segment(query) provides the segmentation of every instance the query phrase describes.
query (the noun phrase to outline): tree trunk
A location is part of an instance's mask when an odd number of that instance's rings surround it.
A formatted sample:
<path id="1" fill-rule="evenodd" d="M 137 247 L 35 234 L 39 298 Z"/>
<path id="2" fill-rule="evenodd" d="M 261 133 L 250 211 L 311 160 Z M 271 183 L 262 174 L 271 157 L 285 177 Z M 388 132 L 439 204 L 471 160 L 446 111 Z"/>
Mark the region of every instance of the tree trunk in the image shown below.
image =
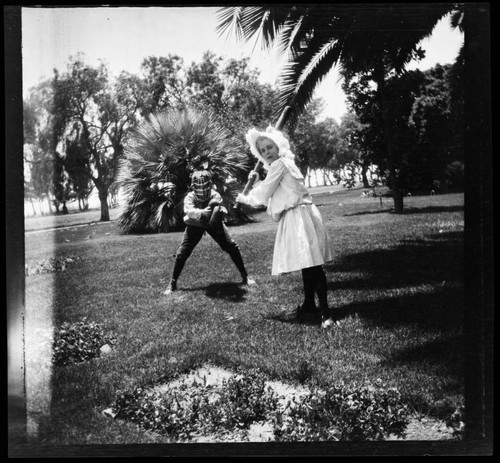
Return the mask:
<path id="1" fill-rule="evenodd" d="M 50 194 L 48 194 L 47 197 L 47 202 L 48 206 L 49 214 L 52 214 L 53 213 L 52 206 L 52 202 L 50 196 Z"/>
<path id="2" fill-rule="evenodd" d="M 328 172 L 328 181 L 330 186 L 333 186 L 334 184 L 334 178 L 332 178 L 333 174 L 331 169 L 329 169 Z"/>
<path id="3" fill-rule="evenodd" d="M 41 215 L 42 217 L 45 216 L 44 212 L 43 203 L 43 199 L 40 199 L 39 197 L 38 202 L 38 206 L 40 210 Z"/>
<path id="4" fill-rule="evenodd" d="M 368 167 L 364 164 L 362 164 L 361 167 L 361 174 L 363 185 L 363 187 L 367 189 L 370 188 L 370 184 L 368 180 L 367 175 Z"/>
<path id="5" fill-rule="evenodd" d="M 332 172 L 331 169 L 328 169 L 327 174 L 328 182 L 329 186 L 332 186 L 333 184 L 332 176 Z"/>
<path id="6" fill-rule="evenodd" d="M 389 123 L 387 119 L 387 110 L 388 104 L 385 95 L 385 87 L 384 74 L 381 72 L 381 78 L 379 78 L 377 83 L 379 95 L 380 95 L 381 115 L 384 138 L 387 151 L 389 172 L 390 174 L 391 188 L 393 196 L 395 213 L 399 214 L 403 212 L 404 205 L 403 200 L 403 195 L 399 183 L 399 179 L 396 172 L 396 166 L 392 144 Z"/>
<path id="7" fill-rule="evenodd" d="M 33 211 L 33 215 L 36 216 L 36 210 L 34 206 L 33 200 L 31 199 L 29 199 L 29 201 L 31 205 Z"/>
<path id="8" fill-rule="evenodd" d="M 101 214 L 100 221 L 110 221 L 109 209 L 108 202 L 108 198 L 107 189 L 104 187 L 100 187 L 102 188 L 98 188 L 98 194 L 101 205 Z"/>
<path id="9" fill-rule="evenodd" d="M 330 177 L 330 172 L 328 169 L 324 168 L 323 171 L 323 180 L 324 186 L 331 186 L 332 184 Z"/>

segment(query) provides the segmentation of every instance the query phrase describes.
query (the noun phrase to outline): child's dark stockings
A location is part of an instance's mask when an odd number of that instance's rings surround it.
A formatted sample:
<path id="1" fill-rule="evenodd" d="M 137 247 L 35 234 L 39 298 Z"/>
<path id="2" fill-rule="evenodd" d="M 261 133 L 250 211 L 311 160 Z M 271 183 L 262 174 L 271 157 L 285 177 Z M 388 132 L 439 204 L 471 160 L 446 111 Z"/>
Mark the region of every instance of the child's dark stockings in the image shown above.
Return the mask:
<path id="1" fill-rule="evenodd" d="M 303 308 L 314 308 L 314 298 L 315 292 L 318 296 L 320 313 L 325 314 L 328 312 L 327 289 L 327 284 L 326 275 L 321 265 L 312 267 L 302 269 L 302 273 L 304 288 L 304 297 Z"/>

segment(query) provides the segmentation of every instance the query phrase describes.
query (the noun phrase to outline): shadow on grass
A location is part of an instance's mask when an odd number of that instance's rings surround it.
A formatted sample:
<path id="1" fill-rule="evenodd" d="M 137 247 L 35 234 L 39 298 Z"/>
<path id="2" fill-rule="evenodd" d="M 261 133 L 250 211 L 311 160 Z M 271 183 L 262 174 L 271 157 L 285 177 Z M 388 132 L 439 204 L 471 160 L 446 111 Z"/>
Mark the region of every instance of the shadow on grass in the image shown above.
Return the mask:
<path id="1" fill-rule="evenodd" d="M 240 283 L 226 282 L 228 283 L 214 283 L 202 286 L 183 288 L 181 290 L 185 292 L 192 291 L 204 291 L 206 297 L 226 300 L 232 302 L 243 302 L 248 291 L 245 286 Z"/>
<path id="2" fill-rule="evenodd" d="M 420 208 L 416 207 L 407 207 L 403 210 L 403 214 L 406 215 L 436 213 L 457 212 L 465 210 L 462 204 L 461 206 L 429 206 Z M 375 214 L 393 212 L 395 208 L 380 208 L 379 210 L 363 211 L 349 214 L 345 214 L 345 216 L 352 216 L 371 215 Z"/>
<path id="3" fill-rule="evenodd" d="M 382 361 L 380 366 L 399 364 L 411 365 L 424 359 L 434 365 L 439 365 L 440 374 L 453 376 L 457 378 L 462 378 L 463 374 L 463 363 L 464 351 L 463 353 L 464 339 L 459 333 L 453 333 L 417 346 L 410 346 L 396 352 L 393 356 Z"/>
<path id="4" fill-rule="evenodd" d="M 379 290 L 401 292 L 401 296 L 379 298 L 368 302 L 358 302 L 336 309 L 341 317 L 355 312 L 376 324 L 390 325 L 399 324 L 417 324 L 432 328 L 445 330 L 462 324 L 464 310 L 463 299 L 463 232 L 450 232 L 430 236 L 428 240 L 406 240 L 394 248 L 356 253 L 342 257 L 338 262 L 325 266 L 329 274 L 329 290 L 334 296 L 336 290 L 368 290 L 372 292 Z M 344 274 L 351 272 L 361 272 L 367 277 L 343 281 L 336 281 L 336 274 Z M 421 285 L 432 285 L 432 292 L 418 292 Z"/>
<path id="5" fill-rule="evenodd" d="M 430 235 L 428 239 L 422 240 L 402 240 L 398 246 L 386 249 L 376 249 L 342 256 L 334 263 L 326 264 L 325 268 L 329 274 L 330 290 L 350 288 L 354 289 L 366 287 L 377 288 L 393 288 L 420 285 L 424 284 L 457 283 L 463 286 L 463 256 L 464 252 L 462 232 L 450 232 Z M 367 277 L 359 281 L 336 282 L 336 274 L 348 273 L 350 272 L 363 273 Z"/>
<path id="6" fill-rule="evenodd" d="M 360 316 L 367 324 L 391 329 L 397 326 L 416 325 L 429 332 L 434 331 L 455 331 L 461 328 L 464 314 L 463 291 L 458 288 L 445 288 L 426 294 L 418 294 L 392 298 L 382 298 L 368 302 L 356 302 L 340 307 L 334 308 L 335 315 L 340 320 L 349 316 Z"/>
<path id="7" fill-rule="evenodd" d="M 277 313 L 270 314 L 263 317 L 267 320 L 271 320 L 280 322 L 285 323 L 306 325 L 313 326 L 319 326 L 321 323 L 321 316 L 319 312 L 315 314 L 309 314 L 303 317 L 299 320 L 296 315 L 296 313 L 293 309 L 288 311 L 284 311 Z"/>
<path id="8" fill-rule="evenodd" d="M 463 232 L 450 232 L 432 235 L 426 240 L 406 240 L 394 248 L 361 252 L 342 256 L 337 262 L 325 265 L 328 280 L 329 300 L 335 300 L 337 291 L 350 292 L 357 297 L 358 301 L 344 306 L 332 306 L 339 319 L 352 315 L 356 315 L 377 326 L 391 327 L 403 325 L 417 325 L 430 331 L 453 331 L 462 327 L 464 312 L 463 269 Z M 288 313 L 272 314 L 266 318 L 286 323 L 318 324 L 319 320 L 298 321 L 292 311 Z M 364 278 L 341 280 L 336 276 L 362 272 Z"/>

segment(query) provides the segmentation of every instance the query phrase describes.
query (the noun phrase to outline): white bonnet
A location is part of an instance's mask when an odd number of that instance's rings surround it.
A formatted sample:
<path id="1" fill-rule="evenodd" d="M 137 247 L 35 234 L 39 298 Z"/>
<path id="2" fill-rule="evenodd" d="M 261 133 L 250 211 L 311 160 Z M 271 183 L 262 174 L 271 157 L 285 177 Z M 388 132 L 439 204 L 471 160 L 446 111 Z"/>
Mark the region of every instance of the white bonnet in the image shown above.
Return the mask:
<path id="1" fill-rule="evenodd" d="M 294 160 L 294 154 L 290 150 L 290 144 L 289 142 L 282 132 L 275 129 L 270 125 L 264 132 L 258 131 L 257 129 L 253 128 L 248 131 L 245 137 L 250 146 L 251 152 L 258 160 L 262 162 L 265 169 L 269 170 L 269 165 L 261 156 L 256 146 L 256 142 L 259 137 L 265 137 L 274 141 L 279 149 L 279 156 Z"/>

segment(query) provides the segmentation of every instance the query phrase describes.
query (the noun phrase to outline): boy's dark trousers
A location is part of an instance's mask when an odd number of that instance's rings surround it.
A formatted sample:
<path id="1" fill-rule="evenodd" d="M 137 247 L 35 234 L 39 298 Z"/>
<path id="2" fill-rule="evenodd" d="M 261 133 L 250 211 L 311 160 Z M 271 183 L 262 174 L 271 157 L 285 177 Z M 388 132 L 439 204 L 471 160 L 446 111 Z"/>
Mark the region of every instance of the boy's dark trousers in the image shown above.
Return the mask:
<path id="1" fill-rule="evenodd" d="M 244 279 L 247 275 L 239 247 L 232 238 L 226 226 L 222 224 L 218 227 L 203 228 L 191 225 L 187 225 L 183 236 L 181 244 L 177 250 L 176 259 L 172 276 L 172 280 L 176 282 L 181 273 L 185 263 L 190 255 L 201 239 L 206 231 L 217 243 L 223 251 L 227 252 L 235 264 Z"/>

